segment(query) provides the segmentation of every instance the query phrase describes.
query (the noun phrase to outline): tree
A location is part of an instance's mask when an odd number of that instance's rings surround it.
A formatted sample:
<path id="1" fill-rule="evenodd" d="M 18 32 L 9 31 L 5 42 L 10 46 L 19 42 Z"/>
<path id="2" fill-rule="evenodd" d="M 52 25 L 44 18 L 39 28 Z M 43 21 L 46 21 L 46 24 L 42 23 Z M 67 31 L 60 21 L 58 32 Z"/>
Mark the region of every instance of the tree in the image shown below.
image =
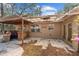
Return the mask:
<path id="1" fill-rule="evenodd" d="M 1 6 L 0 5 L 1 9 L 0 7 L 1 10 L 1 17 L 5 16 L 4 15 L 3 3 L 0 4 Z M 0 24 L 1 26 L 1 31 L 4 30 L 4 24 Z"/>
<path id="2" fill-rule="evenodd" d="M 35 15 L 36 16 L 41 15 L 41 7 L 36 7 L 39 6 L 35 3 L 5 3 L 3 6 L 4 12 L 4 16 L 19 15 L 27 15 L 25 14 L 29 15 L 27 14 L 34 16 Z"/>
<path id="3" fill-rule="evenodd" d="M 60 10 L 56 12 L 58 13 L 56 14 L 64 14 L 64 10 Z"/>
<path id="4" fill-rule="evenodd" d="M 63 10 L 60 10 L 56 13 L 58 14 L 62 14 L 67 12 L 75 7 L 79 5 L 79 3 L 65 3 L 64 6 Z"/>
<path id="5" fill-rule="evenodd" d="M 15 10 L 16 8 L 15 12 L 16 10 L 16 14 L 20 15 L 24 15 L 27 14 L 28 15 L 29 14 L 33 16 L 36 15 L 34 16 L 39 15 L 40 15 L 41 11 L 41 8 L 36 6 L 38 5 L 35 3 L 26 3 L 22 4 L 16 4 Z"/>
<path id="6" fill-rule="evenodd" d="M 3 10 L 4 8 L 4 16 L 9 16 L 14 15 L 15 3 L 5 3 L 4 6 Z"/>
<path id="7" fill-rule="evenodd" d="M 0 7 L 1 10 L 1 17 L 3 17 L 4 13 L 3 7 L 3 3 L 0 4 L 1 6 L 0 5 L 1 9 Z"/>
<path id="8" fill-rule="evenodd" d="M 14 9 L 15 11 L 15 5 L 17 4 L 13 3 L 10 3 L 12 11 L 11 9 L 12 13 L 13 16 L 15 12 Z"/>
<path id="9" fill-rule="evenodd" d="M 78 3 L 67 3 L 65 4 L 64 5 L 64 11 L 67 12 L 75 7 L 79 5 Z"/>
<path id="10" fill-rule="evenodd" d="M 33 14 L 33 15 L 40 16 L 42 12 L 41 11 L 41 7 L 39 6 L 38 5 L 36 9 Z"/>

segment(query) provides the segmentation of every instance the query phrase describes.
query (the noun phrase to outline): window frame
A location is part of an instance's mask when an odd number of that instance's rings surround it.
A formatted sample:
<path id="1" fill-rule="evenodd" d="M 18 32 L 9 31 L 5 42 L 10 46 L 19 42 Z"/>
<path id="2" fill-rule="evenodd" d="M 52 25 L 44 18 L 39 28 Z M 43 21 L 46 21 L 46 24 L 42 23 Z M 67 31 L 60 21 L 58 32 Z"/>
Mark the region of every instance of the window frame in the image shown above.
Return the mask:
<path id="1" fill-rule="evenodd" d="M 48 30 L 49 32 L 53 31 L 54 27 L 54 25 L 55 24 L 52 23 L 48 24 Z"/>
<path id="2" fill-rule="evenodd" d="M 35 24 L 33 25 L 31 25 L 31 32 L 40 32 L 40 28 L 39 25 Z"/>

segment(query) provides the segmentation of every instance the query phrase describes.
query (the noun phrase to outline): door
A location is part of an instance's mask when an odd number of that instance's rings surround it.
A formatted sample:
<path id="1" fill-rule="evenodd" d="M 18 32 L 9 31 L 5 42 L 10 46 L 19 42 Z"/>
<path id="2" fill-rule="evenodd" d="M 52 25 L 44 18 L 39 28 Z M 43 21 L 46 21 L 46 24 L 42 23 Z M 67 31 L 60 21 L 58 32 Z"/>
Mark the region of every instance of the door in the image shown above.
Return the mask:
<path id="1" fill-rule="evenodd" d="M 78 37 L 79 35 L 79 24 L 78 26 Z M 79 41 L 78 43 L 78 54 L 79 52 Z"/>
<path id="2" fill-rule="evenodd" d="M 66 39 L 66 29 L 64 24 L 64 37 L 62 38 Z"/>
<path id="3" fill-rule="evenodd" d="M 68 24 L 68 41 L 70 41 L 71 43 L 72 33 L 72 24 L 70 24 L 72 23 Z"/>

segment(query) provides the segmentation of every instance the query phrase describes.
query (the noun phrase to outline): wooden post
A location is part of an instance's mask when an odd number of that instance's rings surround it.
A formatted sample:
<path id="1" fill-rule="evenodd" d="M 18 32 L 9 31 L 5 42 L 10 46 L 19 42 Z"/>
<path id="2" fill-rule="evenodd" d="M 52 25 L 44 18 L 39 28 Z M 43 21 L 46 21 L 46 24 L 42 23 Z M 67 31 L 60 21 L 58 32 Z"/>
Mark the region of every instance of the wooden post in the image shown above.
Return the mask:
<path id="1" fill-rule="evenodd" d="M 22 41 L 22 46 L 24 42 L 23 34 L 24 30 L 24 20 L 22 18 L 22 37 L 21 35 L 22 39 L 21 37 Z"/>

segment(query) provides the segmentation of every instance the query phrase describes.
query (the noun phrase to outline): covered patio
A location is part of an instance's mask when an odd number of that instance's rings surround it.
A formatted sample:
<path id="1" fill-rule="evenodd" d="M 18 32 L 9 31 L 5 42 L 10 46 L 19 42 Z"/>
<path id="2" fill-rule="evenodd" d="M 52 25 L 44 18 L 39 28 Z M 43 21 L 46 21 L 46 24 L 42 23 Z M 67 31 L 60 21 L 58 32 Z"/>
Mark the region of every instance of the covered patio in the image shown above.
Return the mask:
<path id="1" fill-rule="evenodd" d="M 21 39 L 23 45 L 23 40 L 25 39 L 24 35 L 27 33 L 24 33 L 24 26 L 32 23 L 32 22 L 28 20 L 23 18 L 23 16 L 8 16 L 10 17 L 6 17 L 0 18 L 0 23 L 4 24 L 8 24 L 19 25 L 21 26 L 21 31 L 18 32 L 18 37 L 19 35 L 18 39 Z M 4 37 L 9 37 L 8 40 L 10 40 L 10 37 L 11 33 L 6 34 L 8 35 L 4 35 Z M 17 32 L 18 30 L 17 28 L 17 30 L 15 29 Z M 28 28 L 27 32 L 29 30 Z M 28 32 L 27 34 L 29 34 Z M 4 31 L 4 30 L 3 29 L 3 31 Z M 5 38 L 5 40 L 6 40 L 6 39 Z"/>

